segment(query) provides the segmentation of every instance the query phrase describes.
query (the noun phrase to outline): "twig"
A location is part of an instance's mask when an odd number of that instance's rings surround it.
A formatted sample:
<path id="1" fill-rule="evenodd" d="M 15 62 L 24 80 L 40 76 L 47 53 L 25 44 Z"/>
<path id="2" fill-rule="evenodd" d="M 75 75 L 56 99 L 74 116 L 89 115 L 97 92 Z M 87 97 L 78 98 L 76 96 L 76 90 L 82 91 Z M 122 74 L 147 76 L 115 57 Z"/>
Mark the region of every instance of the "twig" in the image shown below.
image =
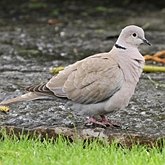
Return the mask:
<path id="1" fill-rule="evenodd" d="M 161 66 L 145 65 L 143 69 L 144 72 L 165 72 L 165 67 Z"/>
<path id="2" fill-rule="evenodd" d="M 145 55 L 144 57 L 146 61 L 149 60 L 155 61 L 158 62 L 165 64 L 165 50 L 161 51 L 160 51 L 156 53 L 153 55 Z"/>

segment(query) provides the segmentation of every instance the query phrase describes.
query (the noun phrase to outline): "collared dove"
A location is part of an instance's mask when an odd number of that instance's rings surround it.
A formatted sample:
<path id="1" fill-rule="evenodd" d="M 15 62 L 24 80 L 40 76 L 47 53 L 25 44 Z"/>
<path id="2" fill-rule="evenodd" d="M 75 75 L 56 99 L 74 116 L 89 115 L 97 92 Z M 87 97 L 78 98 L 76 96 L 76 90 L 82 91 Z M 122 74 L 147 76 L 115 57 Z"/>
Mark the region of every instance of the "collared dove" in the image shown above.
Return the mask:
<path id="1" fill-rule="evenodd" d="M 115 44 L 110 52 L 105 53 L 101 53 L 90 56 L 82 60 L 76 62 L 70 65 L 58 74 L 50 79 L 46 84 L 36 86 L 32 86 L 27 88 L 28 93 L 25 94 L 12 99 L 6 100 L 1 102 L 0 105 L 8 105 L 12 103 L 23 101 L 27 101 L 44 98 L 48 96 L 52 97 L 56 96 L 57 97 L 66 98 L 72 101 L 72 108 L 78 111 L 83 115 L 87 115 L 91 118 L 87 122 L 110 126 L 113 124 L 104 116 L 108 113 L 115 111 L 120 110 L 124 108 L 128 105 L 130 99 L 134 93 L 135 88 L 143 69 L 144 63 L 144 59 L 138 50 L 138 46 L 143 43 L 150 45 L 150 44 L 145 38 L 143 29 L 139 27 L 134 25 L 130 25 L 125 27 L 121 32 Z M 99 115 L 101 116 L 101 120 L 97 120 L 94 116 Z"/>

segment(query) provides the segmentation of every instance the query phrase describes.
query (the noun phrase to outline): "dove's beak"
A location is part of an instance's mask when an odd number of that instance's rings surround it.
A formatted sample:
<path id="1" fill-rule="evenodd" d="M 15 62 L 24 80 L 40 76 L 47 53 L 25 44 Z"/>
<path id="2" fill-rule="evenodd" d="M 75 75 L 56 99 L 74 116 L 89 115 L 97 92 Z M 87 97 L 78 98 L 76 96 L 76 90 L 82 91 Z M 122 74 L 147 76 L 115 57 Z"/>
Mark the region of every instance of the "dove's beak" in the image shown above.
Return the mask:
<path id="1" fill-rule="evenodd" d="M 142 39 L 143 43 L 148 45 L 151 46 L 151 43 L 146 39 Z"/>

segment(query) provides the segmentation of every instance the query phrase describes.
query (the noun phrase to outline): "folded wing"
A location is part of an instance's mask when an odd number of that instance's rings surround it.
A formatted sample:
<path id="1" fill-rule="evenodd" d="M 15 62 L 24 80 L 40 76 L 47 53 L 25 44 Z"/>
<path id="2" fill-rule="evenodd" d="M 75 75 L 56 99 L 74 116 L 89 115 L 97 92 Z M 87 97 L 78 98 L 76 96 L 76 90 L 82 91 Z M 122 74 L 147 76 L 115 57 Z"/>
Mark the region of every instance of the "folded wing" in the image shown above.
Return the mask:
<path id="1" fill-rule="evenodd" d="M 46 87 L 50 89 L 56 96 L 61 97 L 66 97 L 69 99 L 78 103 L 85 103 L 83 104 L 96 103 L 102 101 L 108 98 L 121 88 L 124 79 L 122 71 L 119 66 L 117 62 L 107 53 L 103 53 L 105 54 L 98 54 L 94 56 L 91 56 L 83 60 L 77 62 L 67 67 L 56 76 L 53 77 L 46 85 Z"/>

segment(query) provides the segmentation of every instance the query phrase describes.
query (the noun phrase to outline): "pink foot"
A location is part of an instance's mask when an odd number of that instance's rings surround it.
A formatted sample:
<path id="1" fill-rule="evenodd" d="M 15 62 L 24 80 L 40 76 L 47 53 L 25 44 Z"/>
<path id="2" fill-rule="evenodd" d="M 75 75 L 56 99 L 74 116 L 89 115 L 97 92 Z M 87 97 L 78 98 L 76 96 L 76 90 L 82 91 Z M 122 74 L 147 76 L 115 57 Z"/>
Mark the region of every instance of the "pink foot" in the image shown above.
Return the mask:
<path id="1" fill-rule="evenodd" d="M 111 121 L 105 116 L 104 115 L 100 115 L 101 119 L 101 123 L 102 123 L 107 126 L 112 127 L 121 127 L 121 125 L 119 123 Z"/>
<path id="2" fill-rule="evenodd" d="M 105 124 L 101 122 L 96 120 L 94 117 L 90 117 L 90 119 L 89 117 L 85 123 L 85 125 L 90 126 L 95 124 L 96 125 L 103 126 L 101 127 L 106 127 L 106 125 Z"/>
<path id="3" fill-rule="evenodd" d="M 106 128 L 107 127 L 120 127 L 120 125 L 121 124 L 112 122 L 109 120 L 108 119 L 106 116 L 102 115 L 99 116 L 101 116 L 101 120 L 97 120 L 93 117 L 88 118 L 88 119 L 85 124 L 86 125 L 88 126 L 96 124 L 94 125 L 98 125 Z"/>

